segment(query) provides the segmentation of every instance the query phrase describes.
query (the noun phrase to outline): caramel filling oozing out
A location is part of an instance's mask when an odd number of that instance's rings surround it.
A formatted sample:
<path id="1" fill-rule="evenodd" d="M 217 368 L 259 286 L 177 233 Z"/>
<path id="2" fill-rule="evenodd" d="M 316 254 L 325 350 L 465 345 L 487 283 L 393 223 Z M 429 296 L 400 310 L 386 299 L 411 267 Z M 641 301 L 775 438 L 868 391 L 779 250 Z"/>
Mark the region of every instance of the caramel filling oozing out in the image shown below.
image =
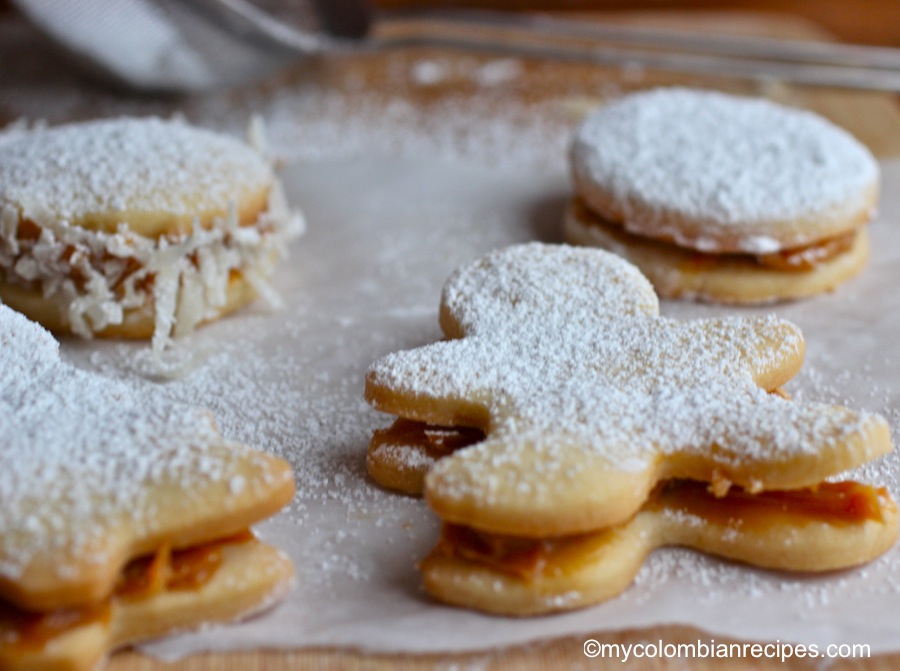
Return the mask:
<path id="1" fill-rule="evenodd" d="M 687 480 L 672 480 L 659 486 L 644 510 L 668 510 L 702 519 L 711 524 L 738 528 L 742 531 L 764 530 L 778 524 L 801 525 L 814 522 L 822 522 L 836 526 L 861 524 L 869 520 L 881 522 L 883 518 L 879 498 L 887 495 L 886 490 L 854 482 L 822 483 L 812 488 L 784 491 L 769 491 L 753 494 L 734 486 L 722 497 L 715 497 L 706 483 Z M 466 527 L 449 523 L 444 525 L 436 551 L 446 556 L 455 557 L 481 564 L 524 580 L 535 580 L 550 569 L 562 568 L 560 556 L 566 549 L 582 540 L 585 536 L 531 539 L 482 532 Z"/>
<path id="2" fill-rule="evenodd" d="M 110 598 L 99 603 L 79 608 L 69 608 L 46 612 L 28 612 L 6 603 L 0 603 L 0 650 L 11 650 L 23 653 L 40 651 L 49 641 L 78 627 L 110 621 L 115 601 L 140 601 L 166 591 L 197 591 L 212 579 L 223 562 L 223 546 L 249 542 L 255 538 L 250 531 L 246 530 L 230 537 L 195 547 L 173 551 L 169 545 L 163 545 L 152 555 L 135 559 L 125 566 Z"/>
<path id="3" fill-rule="evenodd" d="M 578 218 L 592 225 L 604 227 L 610 232 L 626 242 L 630 240 L 645 242 L 652 242 L 661 246 L 670 246 L 689 254 L 689 258 L 685 263 L 685 270 L 701 271 L 706 267 L 727 258 L 743 259 L 765 268 L 787 271 L 809 271 L 847 251 L 852 247 L 857 231 L 852 231 L 802 246 L 761 255 L 734 253 L 706 253 L 678 246 L 671 242 L 634 235 L 624 230 L 620 224 L 608 220 L 592 211 L 580 200 L 576 200 L 575 211 Z"/>
<path id="4" fill-rule="evenodd" d="M 852 247 L 856 234 L 855 230 L 838 236 L 832 237 L 807 246 L 756 256 L 757 263 L 763 266 L 780 270 L 790 270 L 807 271 L 812 270 L 822 263 L 829 261 L 841 254 L 846 252 Z"/>
<path id="5" fill-rule="evenodd" d="M 739 528 L 743 531 L 762 531 L 780 524 L 801 525 L 812 522 L 822 522 L 835 526 L 860 524 L 870 520 L 883 522 L 880 498 L 887 496 L 886 490 L 851 481 L 821 483 L 815 487 L 792 490 L 776 490 L 751 493 L 728 483 L 720 490 L 709 483 L 683 479 L 673 479 L 658 486 L 643 508 L 649 511 L 668 510 L 704 520 L 713 525 Z M 541 539 L 536 539 L 481 532 L 466 526 L 445 523 L 436 551 L 445 555 L 459 557 L 526 580 L 534 580 L 547 570 L 559 567 L 561 554 L 591 534 Z M 436 459 L 483 440 L 484 434 L 480 430 L 463 427 L 438 427 L 399 417 L 391 427 L 374 433 L 373 443 L 400 444 L 423 449 Z M 776 389 L 769 392 L 787 396 L 783 390 Z"/>
<path id="6" fill-rule="evenodd" d="M 564 544 L 576 542 L 579 537 L 570 537 L 551 539 L 531 539 L 505 535 L 479 532 L 467 526 L 445 523 L 435 552 L 445 556 L 454 557 L 473 562 L 524 580 L 535 580 L 543 573 Z"/>
<path id="7" fill-rule="evenodd" d="M 794 490 L 776 490 L 751 493 L 733 485 L 723 497 L 717 498 L 708 491 L 704 483 L 686 480 L 674 480 L 661 487 L 659 494 L 648 503 L 648 509 L 667 509 L 702 518 L 711 523 L 724 526 L 738 521 L 743 529 L 764 530 L 774 525 L 788 523 L 798 524 L 817 521 L 836 526 L 856 525 L 870 520 L 878 522 L 884 521 L 879 499 L 888 495 L 885 488 L 878 488 L 852 481 L 824 482 L 814 487 Z"/>
<path id="8" fill-rule="evenodd" d="M 402 418 L 398 418 L 391 426 L 385 429 L 374 431 L 370 446 L 374 449 L 382 445 L 400 445 L 419 448 L 432 458 L 436 460 L 448 455 L 457 450 L 481 442 L 484 438 L 484 433 L 479 429 L 464 427 L 446 427 L 434 426 L 421 422 Z"/>

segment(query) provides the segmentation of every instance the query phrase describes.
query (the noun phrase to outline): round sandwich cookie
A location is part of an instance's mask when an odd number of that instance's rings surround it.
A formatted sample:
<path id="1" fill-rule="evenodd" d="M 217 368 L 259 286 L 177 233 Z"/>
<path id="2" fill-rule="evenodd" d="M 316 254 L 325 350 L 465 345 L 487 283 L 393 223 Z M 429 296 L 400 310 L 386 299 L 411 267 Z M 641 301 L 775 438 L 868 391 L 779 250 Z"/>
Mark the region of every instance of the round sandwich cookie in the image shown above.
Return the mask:
<path id="1" fill-rule="evenodd" d="M 269 163 L 257 150 L 239 140 L 180 122 L 149 118 L 123 118 L 72 124 L 0 136 L 0 300 L 55 331 L 83 336 L 153 338 L 153 349 L 162 349 L 172 336 L 191 332 L 196 326 L 239 308 L 258 294 L 275 297 L 267 282 L 291 238 L 303 231 L 302 217 L 288 207 L 280 184 Z"/>
<path id="2" fill-rule="evenodd" d="M 694 298 L 725 303 L 758 303 L 799 298 L 829 291 L 862 270 L 869 254 L 865 226 L 875 214 L 879 187 L 879 167 L 870 152 L 847 132 L 815 114 L 768 102 L 719 93 L 676 88 L 663 88 L 629 95 L 596 111 L 585 120 L 575 135 L 569 152 L 575 193 L 565 218 L 565 236 L 570 243 L 604 247 L 636 263 L 661 296 Z"/>

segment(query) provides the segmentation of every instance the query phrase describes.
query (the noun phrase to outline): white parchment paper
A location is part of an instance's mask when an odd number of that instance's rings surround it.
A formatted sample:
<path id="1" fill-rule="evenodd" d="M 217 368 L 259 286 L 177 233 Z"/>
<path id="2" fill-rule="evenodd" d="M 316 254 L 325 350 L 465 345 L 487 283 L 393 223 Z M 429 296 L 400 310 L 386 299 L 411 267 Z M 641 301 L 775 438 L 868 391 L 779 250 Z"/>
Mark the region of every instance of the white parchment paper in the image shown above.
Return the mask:
<path id="1" fill-rule="evenodd" d="M 461 651 L 594 631 L 679 622 L 740 639 L 826 643 L 868 643 L 874 653 L 900 649 L 900 549 L 863 568 L 816 577 L 761 571 L 681 549 L 662 550 L 651 556 L 631 587 L 619 598 L 579 612 L 529 619 L 490 617 L 437 604 L 421 593 L 415 565 L 437 538 L 437 521 L 421 501 L 380 491 L 365 475 L 364 456 L 371 430 L 391 422 L 368 408 L 361 397 L 367 364 L 382 354 L 439 339 L 437 308 L 442 282 L 455 266 L 497 246 L 533 239 L 559 241 L 559 225 L 570 186 L 562 169 L 490 168 L 423 157 L 298 163 L 284 172 L 289 197 L 306 211 L 310 231 L 296 246 L 274 282 L 286 301 L 285 309 L 271 313 L 257 306 L 207 327 L 180 344 L 179 352 L 194 360 L 195 368 L 180 380 L 162 382 L 141 378 L 141 345 L 66 341 L 63 354 L 79 365 L 143 384 L 161 384 L 175 398 L 212 407 L 225 434 L 289 458 L 296 470 L 299 493 L 290 508 L 258 529 L 263 538 L 287 550 L 297 567 L 297 588 L 280 606 L 246 623 L 167 639 L 145 649 L 168 658 L 202 650 L 229 650 L 261 647 L 344 646 L 373 651 Z M 787 387 L 796 397 L 839 402 L 884 413 L 900 436 L 900 297 L 900 162 L 885 165 L 881 217 L 872 225 L 873 255 L 863 275 L 831 294 L 802 302 L 759 309 L 739 309 L 683 303 L 664 303 L 665 314 L 683 317 L 774 312 L 801 325 L 808 341 L 805 370 Z M 896 497 L 900 491 L 900 462 L 894 455 L 865 469 L 861 477 L 888 484 Z"/>

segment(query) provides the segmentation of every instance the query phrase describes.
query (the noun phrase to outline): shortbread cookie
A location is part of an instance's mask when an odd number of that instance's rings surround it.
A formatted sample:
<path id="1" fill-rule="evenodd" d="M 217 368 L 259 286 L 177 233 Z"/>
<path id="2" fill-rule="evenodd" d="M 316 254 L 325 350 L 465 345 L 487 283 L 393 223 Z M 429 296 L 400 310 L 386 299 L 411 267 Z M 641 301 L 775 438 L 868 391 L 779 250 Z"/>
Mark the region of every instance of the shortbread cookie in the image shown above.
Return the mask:
<path id="1" fill-rule="evenodd" d="M 798 299 L 830 291 L 860 271 L 867 261 L 869 249 L 868 232 L 864 229 L 795 254 L 777 253 L 755 257 L 743 254 L 708 254 L 628 233 L 618 225 L 609 223 L 587 210 L 579 200 L 573 200 L 568 208 L 564 225 L 565 240 L 574 244 L 599 247 L 613 252 L 638 266 L 663 297 L 713 299 L 722 303 L 763 303 L 778 299 Z"/>
<path id="2" fill-rule="evenodd" d="M 444 286 L 440 323 L 449 340 L 383 357 L 369 368 L 365 396 L 374 407 L 405 419 L 436 426 L 477 428 L 486 439 L 440 459 L 426 476 L 425 493 L 430 505 L 446 523 L 483 535 L 512 537 L 524 542 L 591 534 L 628 523 L 646 504 L 659 483 L 683 478 L 707 484 L 720 497 L 736 486 L 750 494 L 815 487 L 825 479 L 890 451 L 890 431 L 883 417 L 832 405 L 793 402 L 775 391 L 796 374 L 802 362 L 804 341 L 797 327 L 776 317 L 716 319 L 681 322 L 658 316 L 658 302 L 648 281 L 629 263 L 603 251 L 531 243 L 495 252 L 456 271 Z M 861 543 L 853 557 L 873 558 L 896 536 L 896 514 L 886 493 L 871 494 L 877 514 L 858 522 L 853 531 L 811 545 L 821 566 L 845 565 L 844 542 Z M 684 541 L 661 524 L 658 536 L 640 549 L 641 557 L 657 545 Z M 705 538 L 691 544 L 734 557 Z M 758 564 L 795 567 L 759 556 Z M 528 586 L 537 610 L 540 587 Z M 612 588 L 607 585 L 589 591 L 595 595 Z"/>
<path id="3" fill-rule="evenodd" d="M 735 487 L 719 499 L 702 482 L 676 480 L 665 483 L 635 516 L 621 525 L 581 535 L 537 540 L 480 533 L 470 528 L 445 524 L 439 544 L 421 564 L 426 591 L 445 602 L 503 615 L 531 615 L 588 606 L 615 596 L 627 589 L 649 553 L 658 547 L 670 545 L 686 546 L 748 564 L 774 569 L 813 572 L 828 571 L 866 563 L 888 550 L 897 539 L 898 509 L 886 491 L 851 482 L 823 483 L 814 490 L 778 491 L 749 494 Z"/>
<path id="4" fill-rule="evenodd" d="M 17 133 L 4 140 L 0 160 L 0 299 L 55 331 L 79 334 L 152 339 L 159 350 L 171 335 L 187 333 L 200 324 L 240 307 L 258 293 L 272 294 L 266 282 L 289 240 L 302 230 L 302 218 L 288 208 L 280 184 L 267 161 L 251 147 L 234 139 L 178 122 L 150 118 L 104 120 Z"/>
<path id="5" fill-rule="evenodd" d="M 45 613 L 33 613 L 0 604 L 0 668 L 89 670 L 97 667 L 110 650 L 186 628 L 192 628 L 203 622 L 232 620 L 265 609 L 282 597 L 291 584 L 293 573 L 291 563 L 281 552 L 246 534 L 175 552 L 162 551 L 152 557 L 135 560 L 126 566 L 112 596 L 89 606 Z"/>
<path id="6" fill-rule="evenodd" d="M 684 89 L 659 89 L 627 96 L 594 112 L 577 131 L 569 154 L 576 198 L 567 216 L 566 235 L 569 242 L 601 246 L 616 251 L 640 267 L 662 296 L 687 296 L 722 302 L 751 303 L 797 298 L 829 290 L 861 271 L 867 257 L 863 228 L 875 212 L 879 182 L 878 165 L 867 149 L 846 132 L 812 113 L 791 109 L 766 101 Z"/>
<path id="7" fill-rule="evenodd" d="M 367 454 L 367 469 L 370 476 L 384 488 L 420 497 L 424 490 L 424 480 L 427 473 L 438 460 L 461 448 L 484 440 L 483 432 L 475 428 L 431 426 L 423 423 L 399 418 L 388 428 L 374 432 Z"/>
<path id="8" fill-rule="evenodd" d="M 496 614 L 529 615 L 589 605 L 613 597 L 628 587 L 649 552 L 664 545 L 681 545 L 757 566 L 794 571 L 827 571 L 865 563 L 886 551 L 897 540 L 897 507 L 884 489 L 852 482 L 823 483 L 813 488 L 751 494 L 735 487 L 718 499 L 704 482 L 673 480 L 659 485 L 638 514 L 622 525 L 583 534 L 544 539 L 533 539 L 480 532 L 468 527 L 445 523 L 440 541 L 420 566 L 427 591 L 444 601 Z M 425 475 L 438 459 L 483 440 L 482 433 L 461 427 L 433 427 L 399 418 L 390 428 L 375 432 L 367 460 L 370 474 L 381 486 L 417 496 L 423 492 Z"/>
<path id="9" fill-rule="evenodd" d="M 374 407 L 394 415 L 434 425 L 474 427 L 486 431 L 487 440 L 441 461 L 428 476 L 428 500 L 445 520 L 498 533 L 541 536 L 576 533 L 621 523 L 635 513 L 658 481 L 677 477 L 737 484 L 752 491 L 807 487 L 891 450 L 889 428 L 882 417 L 837 406 L 793 402 L 769 393 L 793 377 L 801 365 L 805 342 L 797 326 L 774 317 L 709 319 L 684 322 L 660 317 L 652 287 L 633 266 L 603 251 L 533 243 L 504 249 L 456 271 L 444 286 L 440 324 L 450 340 L 386 356 L 372 365 L 367 376 L 366 397 Z"/>
<path id="10" fill-rule="evenodd" d="M 111 598 L 130 561 L 165 550 L 178 553 L 221 541 L 280 510 L 291 498 L 294 490 L 291 468 L 284 461 L 222 438 L 208 411 L 174 404 L 157 393 L 76 369 L 60 361 L 57 342 L 45 330 L 6 307 L 0 306 L 0 491 L 0 599 L 10 607 L 49 615 L 92 607 Z M 236 595 L 235 607 L 185 610 L 203 615 L 189 624 L 231 618 L 257 606 L 286 587 L 291 573 L 284 560 L 271 560 L 272 549 L 265 549 L 260 556 L 270 556 L 260 568 L 266 575 L 249 581 L 245 590 L 239 583 L 221 588 Z M 187 626 L 185 617 L 147 603 L 144 630 L 152 636 L 172 626 Z M 115 619 L 104 624 L 100 647 L 110 647 L 120 640 Z M 51 636 L 41 649 L 52 655 L 56 644 Z M 207 596 L 225 602 L 220 587 Z M 0 658 L 10 653 L 2 639 Z"/>

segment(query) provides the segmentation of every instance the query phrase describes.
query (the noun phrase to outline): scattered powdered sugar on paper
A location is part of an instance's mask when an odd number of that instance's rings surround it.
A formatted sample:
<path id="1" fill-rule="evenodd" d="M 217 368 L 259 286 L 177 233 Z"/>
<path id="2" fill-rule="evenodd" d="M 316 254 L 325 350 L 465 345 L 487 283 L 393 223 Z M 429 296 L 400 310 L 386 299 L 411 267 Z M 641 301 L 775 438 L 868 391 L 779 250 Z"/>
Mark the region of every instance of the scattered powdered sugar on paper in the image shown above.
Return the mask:
<path id="1" fill-rule="evenodd" d="M 423 450 L 400 443 L 397 444 L 385 443 L 378 446 L 372 453 L 372 457 L 384 462 L 391 462 L 400 464 L 403 470 L 415 470 L 425 468 L 429 468 L 435 463 L 436 459 Z"/>
<path id="2" fill-rule="evenodd" d="M 373 411 L 362 399 L 365 371 L 379 356 L 432 343 L 442 337 L 436 320 L 441 289 L 453 269 L 503 245 L 552 236 L 564 206 L 568 180 L 563 171 L 486 167 L 431 157 L 427 159 L 307 160 L 285 170 L 288 197 L 305 208 L 310 232 L 273 280 L 287 305 L 274 313 L 255 306 L 199 330 L 179 343 L 184 350 L 201 354 L 197 367 L 184 377 L 161 384 L 137 380 L 179 402 L 200 403 L 213 409 L 226 437 L 261 446 L 291 460 L 299 492 L 289 510 L 260 526 L 261 537 L 286 549 L 298 568 L 298 589 L 271 615 L 227 630 L 215 630 L 153 644 L 154 654 L 177 655 L 203 649 L 237 649 L 262 646 L 343 645 L 373 650 L 429 651 L 506 645 L 560 635 L 678 621 L 737 638 L 832 641 L 837 630 L 872 641 L 874 649 L 892 649 L 892 637 L 871 638 L 875 617 L 898 600 L 899 557 L 896 550 L 861 570 L 810 578 L 752 569 L 685 550 L 660 550 L 647 560 L 635 584 L 618 599 L 583 611 L 533 620 L 508 620 L 435 605 L 421 594 L 415 564 L 429 551 L 437 536 L 438 522 L 421 501 L 380 491 L 365 475 L 365 454 L 372 429 L 386 427 L 392 420 Z M 898 372 L 877 335 L 869 342 L 870 314 L 881 315 L 875 334 L 891 330 L 893 229 L 876 223 L 873 262 L 861 278 L 832 295 L 775 308 L 778 315 L 800 324 L 807 340 L 807 363 L 787 390 L 802 402 L 835 402 L 887 415 L 897 433 L 900 398 L 891 380 Z M 134 379 L 137 344 L 64 342 L 65 358 L 113 376 Z M 665 301 L 663 314 L 678 319 L 765 315 L 773 309 L 739 309 Z M 900 472 L 894 455 L 863 468 L 866 481 L 888 484 L 896 496 Z M 686 613 L 682 604 L 699 600 L 703 607 Z"/>
<path id="3" fill-rule="evenodd" d="M 559 240 L 558 225 L 569 190 L 564 160 L 572 117 L 561 120 L 551 106 L 509 111 L 494 103 L 491 90 L 418 110 L 400 98 L 387 101 L 366 91 L 366 82 L 333 91 L 297 78 L 245 95 L 223 94 L 183 101 L 137 99 L 90 88 L 48 59 L 12 58 L 1 68 L 10 85 L 0 92 L 0 116 L 50 120 L 131 114 L 169 114 L 175 106 L 195 123 L 242 135 L 253 111 L 264 117 L 275 156 L 291 164 L 283 175 L 289 198 L 306 211 L 310 232 L 273 279 L 286 307 L 272 314 L 254 306 L 204 328 L 178 343 L 187 356 L 198 355 L 196 367 L 183 378 L 162 383 L 141 379 L 134 360 L 144 345 L 63 340 L 62 357 L 82 367 L 101 371 L 182 403 L 199 403 L 213 409 L 225 435 L 288 457 L 297 475 L 298 495 L 290 509 L 260 527 L 262 537 L 287 549 L 298 570 L 298 588 L 270 614 L 224 630 L 217 628 L 157 643 L 150 650 L 169 657 L 200 651 L 269 647 L 344 646 L 365 650 L 440 651 L 504 646 L 561 635 L 678 621 L 739 638 L 845 642 L 849 638 L 871 641 L 874 651 L 896 649 L 897 632 L 888 630 L 899 605 L 900 553 L 895 551 L 862 570 L 810 579 L 751 569 L 684 550 L 658 551 L 646 562 L 636 584 L 614 601 L 583 611 L 548 618 L 508 620 L 435 605 L 420 593 L 416 565 L 437 538 L 437 522 L 420 501 L 383 492 L 366 479 L 364 457 L 371 430 L 390 423 L 362 401 L 363 378 L 370 362 L 387 353 L 438 340 L 437 309 L 440 288 L 453 268 L 499 246 L 532 239 Z M 833 295 L 776 308 L 778 315 L 796 321 L 807 335 L 807 365 L 789 389 L 798 399 L 838 402 L 884 414 L 900 436 L 897 359 L 889 363 L 886 349 L 898 327 L 895 314 L 898 241 L 895 228 L 873 225 L 873 259 L 865 273 Z M 3 53 L 33 54 L 33 33 L 21 24 L 5 23 L 0 26 Z M 680 318 L 722 316 L 722 308 L 664 302 L 663 314 Z M 898 494 L 900 468 L 894 455 L 872 466 L 871 475 Z M 398 58 L 398 77 L 410 80 L 417 58 Z M 514 74 L 515 66 L 504 65 L 484 78 L 494 82 Z M 897 198 L 882 205 L 885 220 L 900 216 Z M 887 196 L 900 179 L 900 168 L 885 178 Z M 752 310 L 726 309 L 728 315 L 758 314 Z M 433 71 L 456 76 L 439 61 Z M 431 87 L 412 81 L 417 92 Z M 621 92 L 612 84 L 601 92 Z"/>
<path id="4" fill-rule="evenodd" d="M 411 156 L 434 154 L 447 158 L 469 158 L 488 164 L 515 165 L 562 162 L 568 137 L 564 124 L 547 122 L 544 115 L 504 109 L 489 101 L 442 101 L 434 104 L 427 114 L 403 100 L 384 101 L 377 97 L 360 94 L 353 104 L 355 109 L 351 112 L 344 94 L 325 91 L 314 97 L 302 98 L 286 93 L 278 94 L 264 104 L 263 111 L 272 137 L 285 138 L 276 148 L 276 154 L 286 160 L 328 159 L 374 153 Z"/>
<path id="5" fill-rule="evenodd" d="M 0 21 L 0 59 L 4 64 L 0 82 L 0 126 L 22 119 L 56 124 L 62 121 L 131 115 L 185 116 L 193 124 L 243 136 L 249 119 L 256 114 L 266 122 L 273 157 L 287 163 L 302 160 L 320 160 L 376 154 L 412 156 L 438 155 L 447 158 L 468 158 L 492 165 L 563 165 L 572 117 L 571 112 L 553 101 L 531 103 L 526 107 L 509 104 L 509 91 L 524 86 L 523 62 L 509 58 L 419 56 L 402 50 L 384 56 L 388 64 L 376 76 L 386 78 L 385 87 L 428 100 L 426 105 L 413 105 L 402 95 L 386 96 L 373 87 L 365 67 L 352 66 L 349 74 L 335 82 L 322 81 L 316 63 L 300 63 L 294 71 L 238 93 L 226 90 L 188 98 L 140 98 L 88 85 L 77 73 L 60 66 L 54 53 L 35 48 L 38 38 L 31 27 L 13 17 Z M 438 83 L 458 88 L 458 92 L 430 100 L 428 93 Z M 618 86 L 602 78 L 604 96 L 622 92 Z"/>

